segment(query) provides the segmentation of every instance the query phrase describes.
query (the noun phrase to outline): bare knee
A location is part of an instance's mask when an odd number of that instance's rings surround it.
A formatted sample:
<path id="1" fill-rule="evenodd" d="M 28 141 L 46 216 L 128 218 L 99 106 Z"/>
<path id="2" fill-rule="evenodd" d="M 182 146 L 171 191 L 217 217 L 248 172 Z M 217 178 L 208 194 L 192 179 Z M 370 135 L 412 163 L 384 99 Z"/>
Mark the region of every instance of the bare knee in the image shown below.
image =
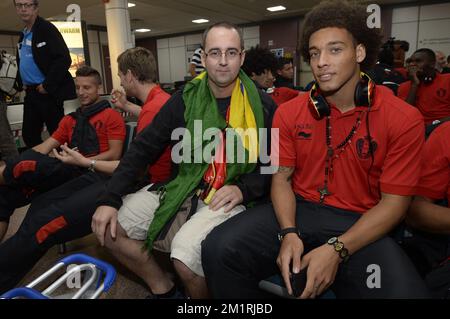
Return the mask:
<path id="1" fill-rule="evenodd" d="M 111 235 L 111 229 L 109 224 L 107 227 L 105 233 L 105 247 L 110 250 L 115 250 L 117 247 L 117 243 L 121 240 L 128 237 L 123 229 L 120 225 L 121 224 L 117 223 L 116 232 L 116 236 L 114 239 Z"/>

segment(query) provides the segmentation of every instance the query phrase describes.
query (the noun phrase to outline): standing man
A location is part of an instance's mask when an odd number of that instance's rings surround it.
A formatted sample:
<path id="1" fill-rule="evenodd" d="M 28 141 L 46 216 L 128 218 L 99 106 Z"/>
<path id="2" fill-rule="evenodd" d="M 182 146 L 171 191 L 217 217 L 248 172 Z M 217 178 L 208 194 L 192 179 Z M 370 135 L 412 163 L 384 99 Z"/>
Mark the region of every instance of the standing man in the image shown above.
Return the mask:
<path id="1" fill-rule="evenodd" d="M 271 197 L 273 203 L 263 207 L 256 207 L 227 221 L 213 230 L 203 243 L 202 260 L 207 282 L 213 296 L 217 298 L 257 298 L 265 295 L 258 287 L 259 281 L 281 271 L 288 292 L 293 293 L 289 278 L 304 269 L 307 280 L 301 298 L 315 298 L 331 287 L 338 298 L 402 298 L 427 297 L 426 287 L 406 255 L 388 234 L 404 217 L 419 178 L 420 158 L 424 137 L 424 126 L 419 112 L 394 96 L 387 87 L 377 86 L 363 73 L 373 66 L 381 43 L 380 29 L 368 29 L 366 8 L 343 1 L 326 1 L 313 8 L 305 18 L 302 39 L 302 55 L 309 62 L 316 81 L 309 94 L 302 95 L 281 105 L 276 112 L 272 127 L 279 130 L 279 169 L 272 179 Z M 373 267 L 380 269 L 379 283 L 371 284 L 367 270 Z M 273 141 L 272 150 L 277 149 Z"/>
<path id="2" fill-rule="evenodd" d="M 18 15 L 25 25 L 18 43 L 19 78 L 23 84 L 26 92 L 24 104 L 24 111 L 22 132 L 24 141 L 27 147 L 31 148 L 42 142 L 41 135 L 44 123 L 51 135 L 57 128 L 59 122 L 64 115 L 63 104 L 65 100 L 75 99 L 76 95 L 74 82 L 68 70 L 71 64 L 71 56 L 62 36 L 54 25 L 38 16 L 39 0 L 14 0 L 15 7 Z"/>

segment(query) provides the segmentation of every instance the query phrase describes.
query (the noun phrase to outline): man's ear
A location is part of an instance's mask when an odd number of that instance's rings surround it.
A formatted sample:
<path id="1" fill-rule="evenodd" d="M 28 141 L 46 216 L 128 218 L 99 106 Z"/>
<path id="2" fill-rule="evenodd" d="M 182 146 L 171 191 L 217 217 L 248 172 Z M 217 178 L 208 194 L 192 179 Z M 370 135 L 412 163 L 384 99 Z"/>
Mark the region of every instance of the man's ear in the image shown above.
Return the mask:
<path id="1" fill-rule="evenodd" d="M 356 47 L 356 57 L 357 63 L 361 63 L 365 60 L 366 56 L 366 49 L 364 45 L 362 44 L 358 44 Z"/>
<path id="2" fill-rule="evenodd" d="M 201 62 L 202 66 L 206 69 L 206 56 L 204 51 L 202 48 L 201 55 Z"/>
<path id="3" fill-rule="evenodd" d="M 131 70 L 129 69 L 128 69 L 126 74 L 126 78 L 128 82 L 129 82 L 133 81 L 135 77 L 134 76 Z"/>
<path id="4" fill-rule="evenodd" d="M 241 68 L 243 64 L 244 63 L 246 54 L 245 50 L 242 50 L 241 57 L 241 66 L 240 64 Z"/>

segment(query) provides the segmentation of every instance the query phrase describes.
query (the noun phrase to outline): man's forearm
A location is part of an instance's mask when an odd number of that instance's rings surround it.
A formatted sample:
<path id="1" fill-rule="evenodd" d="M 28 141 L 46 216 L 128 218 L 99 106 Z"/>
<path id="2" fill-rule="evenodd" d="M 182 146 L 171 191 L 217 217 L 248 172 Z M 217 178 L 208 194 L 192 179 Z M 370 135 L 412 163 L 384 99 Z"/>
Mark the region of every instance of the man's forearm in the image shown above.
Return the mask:
<path id="1" fill-rule="evenodd" d="M 130 113 L 135 116 L 139 116 L 142 110 L 143 109 L 139 106 L 131 102 L 127 101 L 125 111 Z"/>
<path id="2" fill-rule="evenodd" d="M 442 206 L 437 205 L 432 202 L 420 198 L 416 198 L 413 202 L 409 211 L 407 218 L 407 223 L 413 227 L 418 229 L 424 231 L 437 234 L 450 235 L 450 208 Z"/>
<path id="3" fill-rule="evenodd" d="M 410 90 L 406 99 L 406 102 L 410 104 L 411 105 L 415 106 L 416 102 L 416 98 L 418 87 L 418 85 L 413 83 L 412 82 L 410 89 Z"/>
<path id="4" fill-rule="evenodd" d="M 296 202 L 295 195 L 293 191 L 289 176 L 284 176 L 277 173 L 272 180 L 271 197 L 277 219 L 281 229 L 292 227 L 296 227 Z"/>
<path id="5" fill-rule="evenodd" d="M 364 247 L 388 234 L 393 228 L 401 222 L 409 205 L 410 201 L 410 197 L 391 195 L 383 195 L 383 197 L 379 203 L 364 214 L 349 230 L 338 238 L 344 243 L 350 254 L 352 254 Z"/>

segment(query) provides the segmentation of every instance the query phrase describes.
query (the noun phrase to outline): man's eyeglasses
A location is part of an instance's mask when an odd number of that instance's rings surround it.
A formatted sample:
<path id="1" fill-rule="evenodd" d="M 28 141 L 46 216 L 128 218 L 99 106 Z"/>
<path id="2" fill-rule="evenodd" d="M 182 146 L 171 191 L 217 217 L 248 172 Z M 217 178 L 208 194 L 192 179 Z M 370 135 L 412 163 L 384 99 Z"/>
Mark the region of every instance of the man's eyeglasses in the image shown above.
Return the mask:
<path id="1" fill-rule="evenodd" d="M 17 9 L 25 8 L 23 9 L 29 9 L 35 6 L 37 4 L 33 3 L 15 3 L 16 10 Z"/>
<path id="2" fill-rule="evenodd" d="M 206 55 L 205 56 L 210 58 L 214 60 L 220 60 L 224 54 L 228 60 L 232 60 L 237 58 L 242 55 L 243 52 L 236 49 L 228 49 L 224 52 L 218 49 L 213 49 L 204 54 Z"/>

